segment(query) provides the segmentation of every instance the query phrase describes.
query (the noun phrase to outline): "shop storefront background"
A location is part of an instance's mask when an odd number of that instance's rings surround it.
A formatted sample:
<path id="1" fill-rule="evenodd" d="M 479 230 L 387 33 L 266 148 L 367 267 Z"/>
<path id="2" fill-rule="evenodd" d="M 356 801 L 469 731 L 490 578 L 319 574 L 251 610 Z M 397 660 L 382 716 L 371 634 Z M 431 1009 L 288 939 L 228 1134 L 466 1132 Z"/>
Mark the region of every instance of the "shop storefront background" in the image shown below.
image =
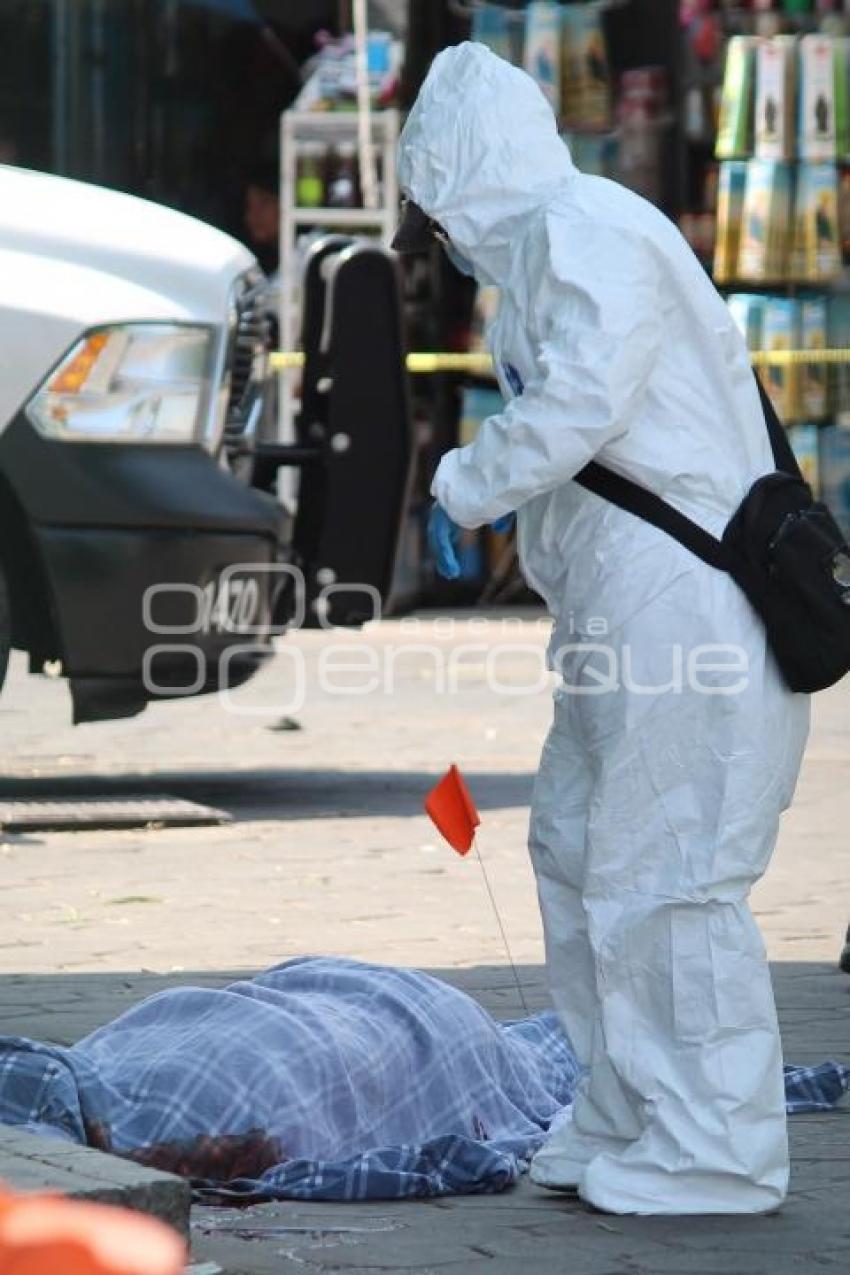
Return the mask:
<path id="1" fill-rule="evenodd" d="M 342 13 L 336 0 L 79 0 L 0 0 L 0 160 L 107 185 L 176 207 L 241 235 L 245 187 L 253 170 L 276 163 L 278 118 L 297 92 L 299 67 L 313 51 L 317 31 L 337 31 Z"/>

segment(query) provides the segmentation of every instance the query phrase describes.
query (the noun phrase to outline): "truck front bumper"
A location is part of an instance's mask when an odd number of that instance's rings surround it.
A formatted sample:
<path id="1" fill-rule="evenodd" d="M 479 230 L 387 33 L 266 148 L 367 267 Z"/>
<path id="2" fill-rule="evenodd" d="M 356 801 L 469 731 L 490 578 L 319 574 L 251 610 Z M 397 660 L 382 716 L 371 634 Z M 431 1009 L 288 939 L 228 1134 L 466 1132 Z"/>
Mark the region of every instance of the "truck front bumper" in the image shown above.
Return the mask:
<path id="1" fill-rule="evenodd" d="M 238 482 L 209 455 L 197 448 L 55 443 L 42 439 L 22 416 L 0 438 L 0 468 L 21 506 L 41 566 L 65 674 L 71 682 L 75 722 L 125 716 L 141 710 L 149 701 L 233 688 L 248 679 L 271 650 L 270 623 L 290 535 L 289 523 L 276 501 Z"/>

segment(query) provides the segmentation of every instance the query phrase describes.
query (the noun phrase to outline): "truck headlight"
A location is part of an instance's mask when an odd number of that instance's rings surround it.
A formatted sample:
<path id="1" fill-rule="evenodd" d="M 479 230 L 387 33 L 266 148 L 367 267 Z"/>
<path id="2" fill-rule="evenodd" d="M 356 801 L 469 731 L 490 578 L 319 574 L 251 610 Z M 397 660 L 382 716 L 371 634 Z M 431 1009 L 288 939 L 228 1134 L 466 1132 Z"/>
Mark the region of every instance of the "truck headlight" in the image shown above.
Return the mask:
<path id="1" fill-rule="evenodd" d="M 200 441 L 208 409 L 215 337 L 211 328 L 167 323 L 135 323 L 91 330 L 64 357 L 26 407 L 29 418 L 42 434 L 58 440 L 184 444 Z"/>

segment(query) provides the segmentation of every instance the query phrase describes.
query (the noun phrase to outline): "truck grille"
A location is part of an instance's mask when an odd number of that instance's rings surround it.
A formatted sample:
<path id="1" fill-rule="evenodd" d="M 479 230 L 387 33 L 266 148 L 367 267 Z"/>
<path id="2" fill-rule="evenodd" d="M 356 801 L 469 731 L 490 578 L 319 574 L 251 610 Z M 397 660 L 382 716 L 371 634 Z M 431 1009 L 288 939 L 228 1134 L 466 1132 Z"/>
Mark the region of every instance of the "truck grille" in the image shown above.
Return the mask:
<path id="1" fill-rule="evenodd" d="M 270 345 L 270 330 L 265 283 L 249 280 L 245 288 L 235 300 L 235 320 L 232 331 L 228 360 L 229 394 L 225 426 L 226 433 L 231 436 L 243 434 L 253 421 L 266 378 Z"/>

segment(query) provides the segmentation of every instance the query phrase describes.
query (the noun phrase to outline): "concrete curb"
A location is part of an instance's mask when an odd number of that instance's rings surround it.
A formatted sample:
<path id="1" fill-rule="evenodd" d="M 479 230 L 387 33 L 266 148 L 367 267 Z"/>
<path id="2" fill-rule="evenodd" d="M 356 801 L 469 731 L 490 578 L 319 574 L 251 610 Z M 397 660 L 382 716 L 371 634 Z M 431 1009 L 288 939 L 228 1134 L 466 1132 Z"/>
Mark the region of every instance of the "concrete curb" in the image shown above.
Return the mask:
<path id="1" fill-rule="evenodd" d="M 188 1239 L 191 1196 L 190 1184 L 182 1178 L 140 1166 L 128 1160 L 50 1137 L 37 1135 L 18 1128 L 0 1125 L 0 1182 L 15 1191 L 28 1193 L 43 1192 L 61 1193 L 70 1197 L 122 1206 L 161 1219 Z"/>

